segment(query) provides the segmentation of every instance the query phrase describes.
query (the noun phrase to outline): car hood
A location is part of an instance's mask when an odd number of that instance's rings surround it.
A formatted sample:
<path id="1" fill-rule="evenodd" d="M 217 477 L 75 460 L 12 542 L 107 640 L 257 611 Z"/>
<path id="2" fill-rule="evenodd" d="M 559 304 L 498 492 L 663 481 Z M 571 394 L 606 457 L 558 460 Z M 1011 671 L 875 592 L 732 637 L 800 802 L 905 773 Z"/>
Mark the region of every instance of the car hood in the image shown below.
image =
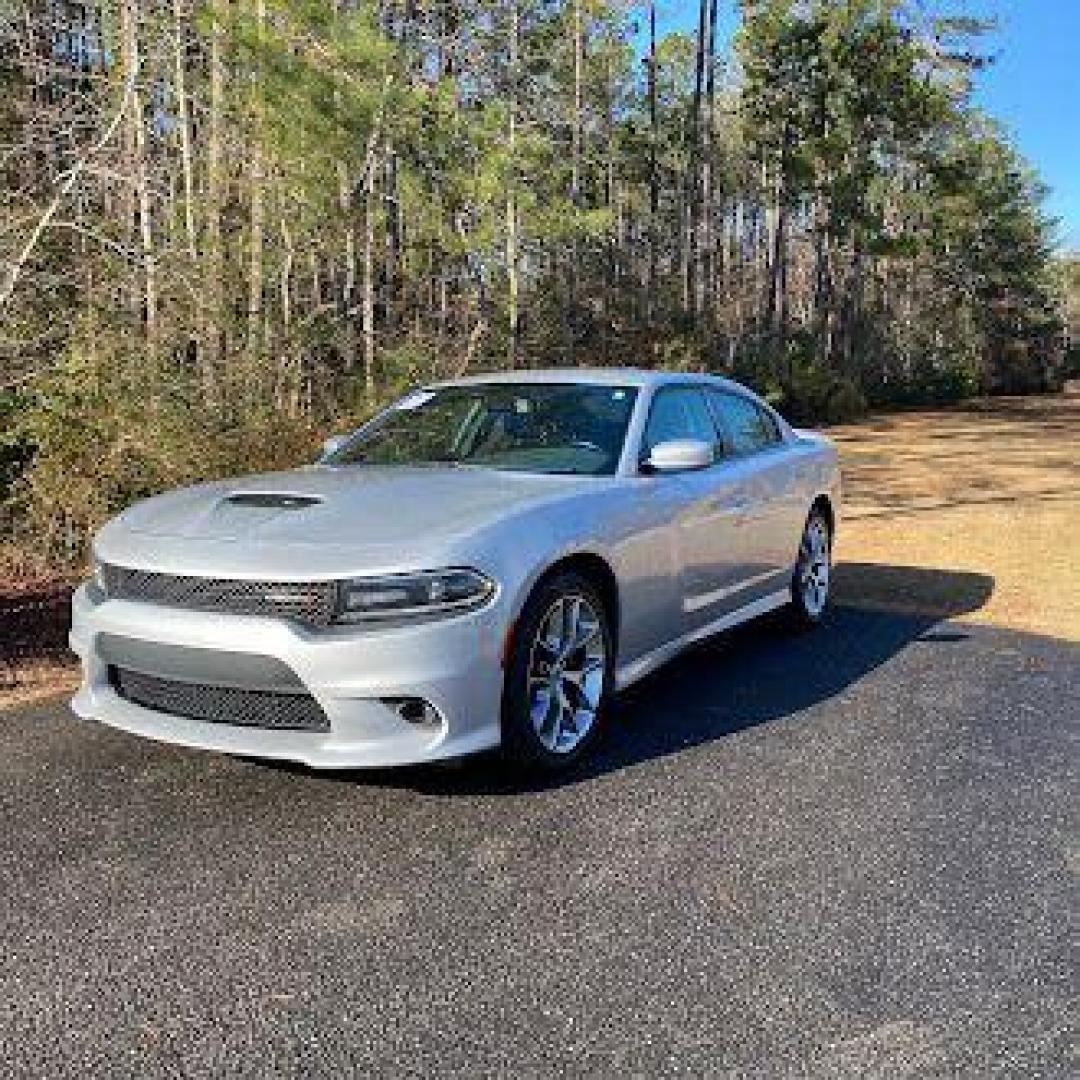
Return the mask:
<path id="1" fill-rule="evenodd" d="M 149 569 L 166 568 L 179 573 L 281 573 L 301 567 L 312 574 L 337 572 L 358 560 L 371 565 L 388 565 L 421 553 L 452 552 L 468 537 L 521 509 L 560 499 L 598 483 L 594 478 L 516 474 L 456 466 L 380 467 L 358 465 L 334 468 L 325 466 L 211 482 L 162 494 L 131 506 L 100 533 L 96 547 L 100 558 Z"/>

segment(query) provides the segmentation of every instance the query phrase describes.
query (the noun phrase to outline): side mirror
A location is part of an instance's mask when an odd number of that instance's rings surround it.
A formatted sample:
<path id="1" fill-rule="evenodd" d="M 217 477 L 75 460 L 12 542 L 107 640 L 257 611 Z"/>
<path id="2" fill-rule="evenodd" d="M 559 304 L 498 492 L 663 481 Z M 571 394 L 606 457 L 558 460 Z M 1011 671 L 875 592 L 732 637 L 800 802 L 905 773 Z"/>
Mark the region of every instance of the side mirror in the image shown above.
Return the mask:
<path id="1" fill-rule="evenodd" d="M 714 447 L 703 440 L 691 439 L 679 439 L 662 442 L 653 448 L 645 464 L 648 471 L 658 473 L 673 473 L 698 470 L 711 466 L 714 462 Z"/>
<path id="2" fill-rule="evenodd" d="M 338 435 L 327 438 L 322 445 L 321 461 L 327 459 L 343 446 L 347 439 L 346 435 Z"/>

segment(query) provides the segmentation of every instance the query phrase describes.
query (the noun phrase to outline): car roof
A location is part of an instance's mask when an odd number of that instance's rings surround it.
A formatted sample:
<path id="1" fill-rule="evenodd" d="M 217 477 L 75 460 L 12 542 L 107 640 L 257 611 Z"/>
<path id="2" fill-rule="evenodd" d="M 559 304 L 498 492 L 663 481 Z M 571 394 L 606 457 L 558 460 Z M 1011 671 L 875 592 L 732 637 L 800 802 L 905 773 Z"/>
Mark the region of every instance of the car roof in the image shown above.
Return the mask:
<path id="1" fill-rule="evenodd" d="M 460 385 L 542 383 L 559 383 L 646 388 L 671 384 L 697 384 L 707 382 L 740 390 L 744 388 L 726 379 L 702 372 L 690 373 L 620 367 L 569 367 L 515 370 L 473 374 L 456 379 L 444 380 L 429 385 L 433 387 Z"/>

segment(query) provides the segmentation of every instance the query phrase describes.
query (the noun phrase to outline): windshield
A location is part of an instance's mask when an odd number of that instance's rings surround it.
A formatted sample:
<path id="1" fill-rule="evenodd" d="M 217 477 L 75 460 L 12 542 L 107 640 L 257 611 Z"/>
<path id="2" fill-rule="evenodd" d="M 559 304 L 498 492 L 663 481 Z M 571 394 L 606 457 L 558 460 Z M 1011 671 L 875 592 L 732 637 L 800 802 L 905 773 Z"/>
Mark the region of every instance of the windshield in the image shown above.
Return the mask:
<path id="1" fill-rule="evenodd" d="M 552 474 L 611 475 L 616 471 L 637 392 L 631 387 L 523 382 L 460 385 L 415 392 L 391 407 L 324 460 L 329 465 L 354 464 L 403 465 L 450 462 L 502 470 Z"/>

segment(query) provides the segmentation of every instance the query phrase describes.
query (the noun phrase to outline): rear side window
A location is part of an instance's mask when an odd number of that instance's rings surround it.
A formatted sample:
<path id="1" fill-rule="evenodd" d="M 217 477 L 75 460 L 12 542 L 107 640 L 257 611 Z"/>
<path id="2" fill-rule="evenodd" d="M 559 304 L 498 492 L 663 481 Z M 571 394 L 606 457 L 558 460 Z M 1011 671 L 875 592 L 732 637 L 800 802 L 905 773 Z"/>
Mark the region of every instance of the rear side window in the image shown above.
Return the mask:
<path id="1" fill-rule="evenodd" d="M 673 440 L 693 439 L 707 442 L 716 452 L 718 439 L 716 426 L 703 393 L 694 387 L 667 387 L 659 390 L 653 399 L 642 445 L 642 458 L 647 457 L 653 448 L 661 443 Z"/>
<path id="2" fill-rule="evenodd" d="M 741 395 L 728 392 L 709 390 L 709 402 L 718 424 L 728 440 L 732 453 L 737 456 L 754 453 L 780 443 L 782 439 L 778 425 L 770 413 L 752 400 Z"/>

